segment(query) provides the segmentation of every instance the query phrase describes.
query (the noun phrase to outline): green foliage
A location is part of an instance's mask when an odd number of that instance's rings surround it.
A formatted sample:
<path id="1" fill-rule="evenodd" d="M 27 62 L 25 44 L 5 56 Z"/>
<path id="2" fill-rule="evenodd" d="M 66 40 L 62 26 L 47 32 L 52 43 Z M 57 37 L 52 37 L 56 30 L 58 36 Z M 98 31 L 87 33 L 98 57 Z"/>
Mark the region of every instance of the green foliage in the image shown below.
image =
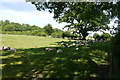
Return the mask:
<path id="1" fill-rule="evenodd" d="M 76 36 L 78 35 L 74 34 L 70 31 L 65 31 L 64 34 L 66 36 Z"/>
<path id="2" fill-rule="evenodd" d="M 55 32 L 64 32 L 62 30 L 55 28 L 54 27 L 53 32 L 57 33 Z"/>
<path id="3" fill-rule="evenodd" d="M 106 40 L 110 40 L 111 39 L 111 35 L 108 33 L 104 33 L 101 35 L 101 39 Z"/>
<path id="4" fill-rule="evenodd" d="M 63 33 L 61 32 L 55 32 L 51 34 L 52 37 L 57 38 L 61 38 Z"/>
<path id="5" fill-rule="evenodd" d="M 38 32 L 37 35 L 40 36 L 46 36 L 48 35 L 44 32 Z"/>
<path id="6" fill-rule="evenodd" d="M 100 35 L 97 33 L 96 32 L 93 36 L 94 39 L 96 40 L 100 40 Z"/>
<path id="7" fill-rule="evenodd" d="M 53 31 L 52 25 L 50 24 L 49 24 L 44 27 L 44 28 L 47 35 L 51 35 L 51 34 Z"/>
<path id="8" fill-rule="evenodd" d="M 54 17 L 57 21 L 61 23 L 62 22 L 70 23 L 64 27 L 66 28 L 66 27 L 70 29 L 75 29 L 75 31 L 74 32 L 84 37 L 82 38 L 85 39 L 88 34 L 87 32 L 90 31 L 98 31 L 100 29 L 108 29 L 107 23 L 108 25 L 109 21 L 109 16 L 106 16 L 105 12 L 104 14 L 105 6 L 109 7 L 106 5 L 110 3 L 100 3 L 82 2 L 83 3 L 79 2 L 53 2 L 55 3 L 49 2 L 50 3 L 46 2 L 42 2 L 38 3 L 36 2 L 32 2 L 32 4 L 34 4 L 38 10 L 47 10 L 51 13 L 52 12 L 54 13 Z"/>
<path id="9" fill-rule="evenodd" d="M 28 24 L 21 24 L 8 21 L 10 20 L 2 21 L 1 19 L 0 24 L 0 30 L 2 30 L 0 33 L 5 34 L 14 34 L 23 35 L 21 34 L 30 35 L 44 36 L 51 35 L 53 32 L 54 37 L 61 37 L 61 34 L 64 32 L 62 30 L 55 28 L 54 30 L 51 25 L 51 24 L 46 25 L 44 28 L 39 27 L 35 25 L 32 25 L 32 26 Z"/>
<path id="10" fill-rule="evenodd" d="M 106 40 L 110 40 L 111 39 L 111 35 L 108 33 L 104 33 L 100 35 L 97 33 L 96 32 L 93 36 L 94 39 L 97 40 L 101 40 L 105 41 Z"/>

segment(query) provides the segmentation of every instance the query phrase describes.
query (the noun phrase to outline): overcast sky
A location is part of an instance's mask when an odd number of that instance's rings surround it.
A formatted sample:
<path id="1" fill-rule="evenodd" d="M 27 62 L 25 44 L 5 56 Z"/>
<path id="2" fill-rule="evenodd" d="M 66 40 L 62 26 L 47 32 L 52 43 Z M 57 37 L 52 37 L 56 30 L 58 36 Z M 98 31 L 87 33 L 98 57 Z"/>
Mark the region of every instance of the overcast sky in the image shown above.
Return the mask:
<path id="1" fill-rule="evenodd" d="M 40 11 L 36 10 L 36 7 L 32 4 L 29 2 L 25 2 L 25 0 L 0 0 L 0 20 L 9 20 L 11 22 L 15 22 L 23 24 L 23 23 L 32 25 L 36 25 L 40 27 L 44 27 L 45 25 L 50 24 L 53 26 L 51 27 L 62 29 L 65 25 L 65 23 L 62 23 L 60 24 L 53 19 L 53 14 L 48 13 L 50 12 Z"/>

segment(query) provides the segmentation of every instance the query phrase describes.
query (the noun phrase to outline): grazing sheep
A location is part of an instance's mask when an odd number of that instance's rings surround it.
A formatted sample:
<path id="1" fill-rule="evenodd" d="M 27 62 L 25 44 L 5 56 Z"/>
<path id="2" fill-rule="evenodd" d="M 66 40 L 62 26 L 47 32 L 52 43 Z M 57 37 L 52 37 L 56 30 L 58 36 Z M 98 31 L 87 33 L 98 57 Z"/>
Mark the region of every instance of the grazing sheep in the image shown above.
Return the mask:
<path id="1" fill-rule="evenodd" d="M 16 52 L 16 49 L 8 47 L 8 50 L 11 52 Z"/>
<path id="2" fill-rule="evenodd" d="M 62 53 L 63 52 L 60 48 L 59 50 L 58 48 L 57 53 Z"/>
<path id="3" fill-rule="evenodd" d="M 6 50 L 4 51 L 9 50 L 9 47 L 4 47 L 3 45 L 2 50 Z"/>
<path id="4" fill-rule="evenodd" d="M 74 45 L 77 47 L 80 45 L 78 44 Z"/>
<path id="5" fill-rule="evenodd" d="M 68 44 L 62 44 L 63 47 L 68 47 Z"/>
<path id="6" fill-rule="evenodd" d="M 79 48 L 76 48 L 76 50 L 79 50 Z"/>
<path id="7" fill-rule="evenodd" d="M 5 47 L 3 46 L 2 50 L 5 51 L 7 50 L 11 52 L 16 52 L 16 49 L 8 47 Z"/>
<path id="8" fill-rule="evenodd" d="M 74 42 L 73 45 L 76 45 Z"/>
<path id="9" fill-rule="evenodd" d="M 76 43 L 80 43 L 80 41 L 78 40 L 76 40 Z"/>
<path id="10" fill-rule="evenodd" d="M 68 47 L 68 44 L 66 44 L 63 42 L 60 44 L 64 47 Z"/>
<path id="11" fill-rule="evenodd" d="M 44 48 L 44 50 L 49 50 L 49 48 Z"/>
<path id="12" fill-rule="evenodd" d="M 47 51 L 54 51 L 56 49 L 52 48 L 43 48 Z"/>

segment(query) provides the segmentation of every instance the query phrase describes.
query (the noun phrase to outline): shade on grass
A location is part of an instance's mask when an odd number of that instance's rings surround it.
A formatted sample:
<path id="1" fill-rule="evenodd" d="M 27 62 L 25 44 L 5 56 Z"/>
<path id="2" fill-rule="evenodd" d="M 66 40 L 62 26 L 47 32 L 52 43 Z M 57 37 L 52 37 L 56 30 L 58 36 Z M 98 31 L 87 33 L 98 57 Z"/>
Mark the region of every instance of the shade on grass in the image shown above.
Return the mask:
<path id="1" fill-rule="evenodd" d="M 68 48 L 64 48 L 58 47 L 63 50 L 63 53 L 56 53 L 56 51 L 49 52 L 49 51 L 44 50 L 45 47 L 34 48 L 24 49 L 17 49 L 17 52 L 13 53 L 7 52 L 3 52 L 2 56 L 3 62 L 3 78 L 33 78 L 31 77 L 40 78 L 77 78 L 89 78 L 91 75 L 96 74 L 96 76 L 100 69 L 99 65 L 102 64 L 107 61 L 105 61 L 106 57 L 105 54 L 108 53 L 107 50 L 107 45 L 104 45 L 107 43 L 93 43 L 91 47 L 81 46 L 80 46 L 78 51 L 75 50 L 75 47 Z"/>

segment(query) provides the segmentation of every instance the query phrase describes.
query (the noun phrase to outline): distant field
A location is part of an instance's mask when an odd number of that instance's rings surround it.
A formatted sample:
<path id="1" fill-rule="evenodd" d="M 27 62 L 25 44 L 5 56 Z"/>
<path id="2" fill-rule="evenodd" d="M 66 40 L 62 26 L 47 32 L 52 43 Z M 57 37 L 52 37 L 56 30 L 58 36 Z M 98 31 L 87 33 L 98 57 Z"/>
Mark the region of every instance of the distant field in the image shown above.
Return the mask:
<path id="1" fill-rule="evenodd" d="M 2 41 L 1 40 L 0 42 L 3 42 L 2 43 L 1 47 L 2 46 L 7 46 L 15 48 L 33 48 L 44 47 L 51 46 L 49 47 L 53 46 L 57 46 L 55 44 L 55 42 L 59 42 L 65 39 L 57 38 L 43 37 L 36 36 L 22 35 L 9 35 L 3 34 L 3 35 L 0 34 L 1 37 L 2 35 L 2 40 Z"/>

